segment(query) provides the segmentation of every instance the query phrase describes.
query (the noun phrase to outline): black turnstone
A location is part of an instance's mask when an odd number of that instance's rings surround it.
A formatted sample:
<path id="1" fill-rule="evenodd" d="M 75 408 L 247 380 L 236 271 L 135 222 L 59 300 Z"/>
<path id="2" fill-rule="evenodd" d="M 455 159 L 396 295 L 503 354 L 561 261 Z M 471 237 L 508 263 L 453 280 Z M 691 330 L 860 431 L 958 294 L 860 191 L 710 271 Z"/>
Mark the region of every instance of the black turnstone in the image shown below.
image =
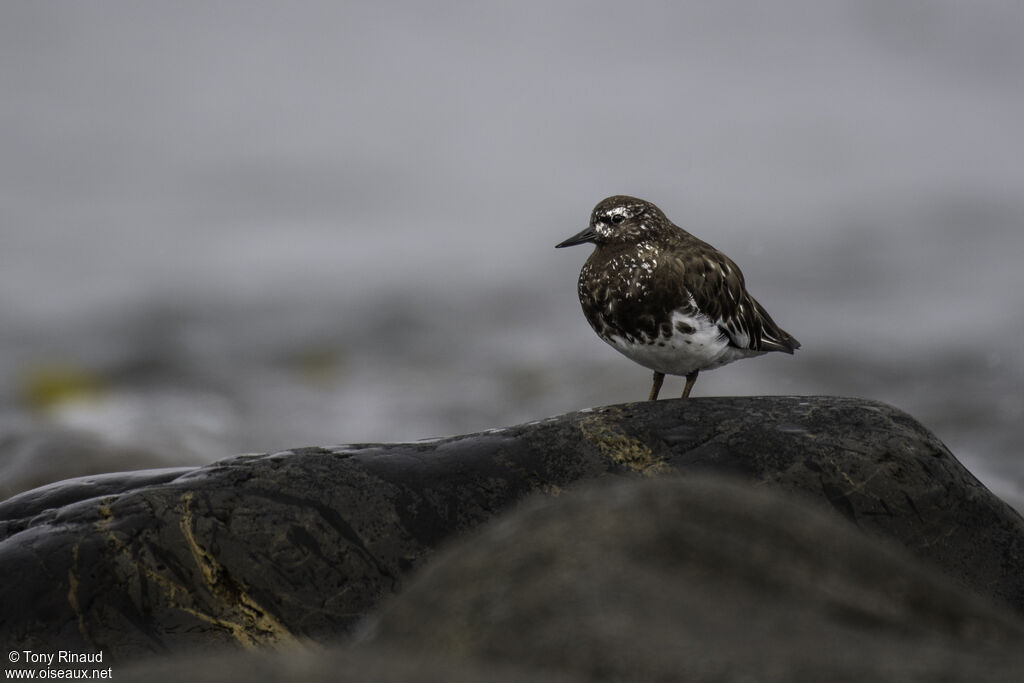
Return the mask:
<path id="1" fill-rule="evenodd" d="M 650 400 L 657 399 L 665 374 L 686 376 L 682 398 L 688 397 L 700 370 L 712 369 L 734 361 L 775 351 L 792 354 L 801 344 L 776 324 L 762 306 L 746 291 L 744 277 L 736 264 L 723 253 L 672 223 L 656 205 L 638 198 L 619 195 L 604 199 L 594 208 L 587 228 L 557 245 L 556 249 L 590 242 L 596 246 L 582 268 L 578 282 L 578 294 L 586 318 L 600 338 L 633 361 L 654 371 Z"/>

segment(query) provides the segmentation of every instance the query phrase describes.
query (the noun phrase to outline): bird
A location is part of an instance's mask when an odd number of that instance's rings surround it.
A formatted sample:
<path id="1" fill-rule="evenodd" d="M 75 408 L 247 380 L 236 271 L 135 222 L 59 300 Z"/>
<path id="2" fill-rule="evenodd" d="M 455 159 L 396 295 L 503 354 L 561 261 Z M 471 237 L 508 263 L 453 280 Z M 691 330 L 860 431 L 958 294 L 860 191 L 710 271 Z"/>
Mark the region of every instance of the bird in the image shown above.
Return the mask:
<path id="1" fill-rule="evenodd" d="M 589 243 L 596 245 L 580 271 L 577 290 L 585 317 L 601 339 L 631 360 L 653 371 L 653 382 L 648 400 L 657 400 L 665 375 L 686 376 L 682 398 L 688 398 L 700 371 L 774 351 L 791 354 L 802 345 L 791 335 L 778 326 L 760 303 L 747 291 L 744 277 L 738 266 L 722 252 L 673 223 L 654 203 L 627 195 L 613 195 L 598 202 L 591 214 L 588 227 L 556 245 L 556 249 Z"/>

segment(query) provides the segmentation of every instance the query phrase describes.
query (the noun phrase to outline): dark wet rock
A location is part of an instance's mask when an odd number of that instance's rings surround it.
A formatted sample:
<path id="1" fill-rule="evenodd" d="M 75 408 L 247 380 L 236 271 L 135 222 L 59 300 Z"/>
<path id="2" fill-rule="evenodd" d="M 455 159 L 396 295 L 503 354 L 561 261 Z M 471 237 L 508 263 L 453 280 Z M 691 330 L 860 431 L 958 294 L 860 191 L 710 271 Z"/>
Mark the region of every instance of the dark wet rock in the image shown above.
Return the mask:
<path id="1" fill-rule="evenodd" d="M 461 661 L 526 666 L 592 680 L 699 681 L 1017 681 L 1024 666 L 1024 623 L 1019 615 L 971 593 L 891 542 L 862 534 L 832 511 L 785 495 L 777 489 L 718 479 L 697 477 L 643 482 L 619 481 L 533 502 L 441 552 L 365 626 L 364 639 L 374 644 Z"/>
<path id="2" fill-rule="evenodd" d="M 965 587 L 1013 610 L 1024 611 L 1024 520 L 985 489 L 928 430 L 900 411 L 875 402 L 831 397 L 693 398 L 618 405 L 490 432 L 417 443 L 354 445 L 332 449 L 304 448 L 276 454 L 237 457 L 200 468 L 74 481 L 24 493 L 0 504 L 0 572 L 19 579 L 0 585 L 0 639 L 17 649 L 102 649 L 113 659 L 240 645 L 284 644 L 343 636 L 384 597 L 395 593 L 441 542 L 490 520 L 532 493 L 556 494 L 594 478 L 713 474 L 733 476 L 827 505 L 868 535 L 888 538 Z"/>

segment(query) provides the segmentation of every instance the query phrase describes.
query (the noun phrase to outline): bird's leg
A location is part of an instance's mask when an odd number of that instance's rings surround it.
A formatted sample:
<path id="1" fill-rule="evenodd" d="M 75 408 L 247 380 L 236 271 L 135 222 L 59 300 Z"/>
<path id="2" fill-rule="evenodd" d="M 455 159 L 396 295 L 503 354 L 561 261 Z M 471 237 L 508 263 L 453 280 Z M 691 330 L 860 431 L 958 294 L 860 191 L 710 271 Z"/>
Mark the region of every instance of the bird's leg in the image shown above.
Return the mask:
<path id="1" fill-rule="evenodd" d="M 694 370 L 694 371 L 686 375 L 686 381 L 683 392 L 681 398 L 688 398 L 692 388 L 696 381 L 699 371 L 700 370 Z"/>
<path id="2" fill-rule="evenodd" d="M 655 370 L 653 377 L 653 382 L 650 394 L 648 400 L 652 401 L 657 399 L 664 379 L 664 374 Z"/>

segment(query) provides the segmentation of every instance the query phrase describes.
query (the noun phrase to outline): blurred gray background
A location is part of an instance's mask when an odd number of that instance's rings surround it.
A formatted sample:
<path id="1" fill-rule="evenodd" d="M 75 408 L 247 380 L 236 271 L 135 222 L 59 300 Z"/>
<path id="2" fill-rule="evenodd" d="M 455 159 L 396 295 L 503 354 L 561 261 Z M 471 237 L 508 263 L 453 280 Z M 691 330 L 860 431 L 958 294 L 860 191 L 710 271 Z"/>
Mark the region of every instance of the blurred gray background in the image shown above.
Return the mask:
<path id="1" fill-rule="evenodd" d="M 606 195 L 627 192 L 655 201 L 678 223 L 725 251 L 743 268 L 753 293 L 804 346 L 794 358 L 777 354 L 703 374 L 694 394 L 845 394 L 891 402 L 924 422 L 992 489 L 1019 505 L 1024 498 L 1024 360 L 1024 133 L 1024 5 L 1014 1 L 554 2 L 203 2 L 3 2 L 0 9 L 0 468 L 8 488 L 104 469 L 204 462 L 240 452 L 345 442 L 416 439 L 508 425 L 586 407 L 645 398 L 650 374 L 605 346 L 586 325 L 575 296 L 575 279 L 589 248 L 555 251 L 552 245 L 583 228 L 593 205 Z M 677 395 L 682 381 L 669 379 L 664 394 Z"/>

